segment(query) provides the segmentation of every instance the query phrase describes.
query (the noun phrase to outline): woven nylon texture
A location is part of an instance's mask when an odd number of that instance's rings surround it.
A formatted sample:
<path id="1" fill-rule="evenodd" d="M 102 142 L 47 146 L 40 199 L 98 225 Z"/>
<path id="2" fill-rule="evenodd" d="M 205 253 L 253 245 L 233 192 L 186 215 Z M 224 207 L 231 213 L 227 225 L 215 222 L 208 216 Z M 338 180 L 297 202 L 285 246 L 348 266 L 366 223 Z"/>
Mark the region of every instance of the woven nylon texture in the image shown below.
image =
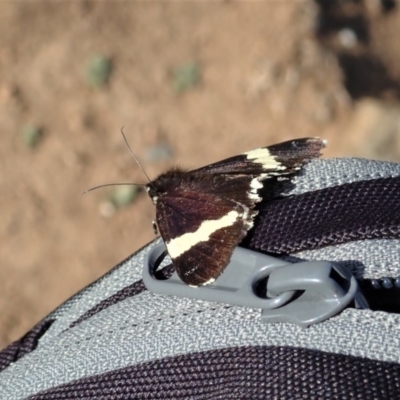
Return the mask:
<path id="1" fill-rule="evenodd" d="M 77 319 L 73 316 L 80 315 L 91 308 L 104 298 L 116 293 L 127 286 L 138 281 L 141 275 L 141 269 L 139 266 L 144 256 L 142 250 L 148 248 L 151 243 L 136 251 L 124 260 L 115 266 L 108 272 L 73 296 L 54 310 L 48 317 L 57 318 L 64 316 L 68 316 Z"/>
<path id="2" fill-rule="evenodd" d="M 314 400 L 327 399 L 353 399 L 374 400 L 395 399 L 400 397 L 400 365 L 295 348 L 275 347 L 238 347 L 184 355 L 163 359 L 79 380 L 31 397 L 30 400 L 93 399 L 180 399 L 184 400 L 225 399 L 277 399 L 281 400 L 304 399 Z"/>
<path id="3" fill-rule="evenodd" d="M 254 229 L 245 239 L 245 245 L 250 248 L 280 254 L 286 254 L 359 240 L 393 238 L 400 239 L 400 177 L 394 178 L 383 178 L 346 184 L 266 203 L 261 210 Z"/>
<path id="4" fill-rule="evenodd" d="M 283 258 L 291 262 L 298 262 L 302 260 L 322 260 L 333 261 L 339 263 L 347 268 L 349 268 L 358 279 L 379 279 L 385 277 L 395 278 L 400 276 L 400 240 L 386 239 L 379 239 L 377 240 L 359 240 L 339 245 L 333 245 L 312 250 L 308 250 L 293 254 Z"/>
<path id="5" fill-rule="evenodd" d="M 119 291 L 115 294 L 105 299 L 89 310 L 84 314 L 77 320 L 72 323 L 70 327 L 71 328 L 88 319 L 92 316 L 106 308 L 126 299 L 130 297 L 135 296 L 147 290 L 142 280 L 140 280 L 128 286 Z M 163 279 L 171 276 L 174 271 L 174 267 L 170 265 L 161 270 L 156 272 L 156 277 Z"/>
<path id="6" fill-rule="evenodd" d="M 364 159 L 358 158 L 333 158 L 331 159 L 321 159 L 315 160 L 305 166 L 300 174 L 295 176 L 292 181 L 295 185 L 290 185 L 286 191 L 289 195 L 300 194 L 307 192 L 359 181 L 400 176 L 400 163 Z"/>
<path id="7" fill-rule="evenodd" d="M 11 363 L 16 361 L 32 351 L 37 347 L 39 340 L 42 336 L 49 328 L 54 321 L 52 320 L 44 320 L 40 322 L 26 334 L 20 339 L 14 342 L 8 346 L 0 352 L 0 371 L 9 366 Z"/>
<path id="8" fill-rule="evenodd" d="M 96 306 L 89 310 L 78 319 L 71 324 L 70 329 L 82 322 L 88 319 L 97 313 L 108 307 L 126 299 L 126 298 L 131 297 L 143 292 L 145 290 L 147 290 L 142 280 L 140 280 L 122 289 L 115 294 L 105 299 L 96 305 Z"/>

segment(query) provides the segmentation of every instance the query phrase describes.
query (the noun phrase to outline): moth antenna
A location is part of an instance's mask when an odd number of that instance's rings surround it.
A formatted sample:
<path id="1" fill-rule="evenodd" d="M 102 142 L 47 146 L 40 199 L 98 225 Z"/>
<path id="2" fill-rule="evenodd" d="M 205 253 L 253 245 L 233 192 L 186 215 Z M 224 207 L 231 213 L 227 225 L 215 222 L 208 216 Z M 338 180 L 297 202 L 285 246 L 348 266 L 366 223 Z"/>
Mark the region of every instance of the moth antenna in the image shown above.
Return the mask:
<path id="1" fill-rule="evenodd" d="M 82 193 L 82 196 L 91 191 L 104 187 L 113 186 L 123 185 L 127 185 L 134 186 L 132 185 L 143 187 L 147 186 L 143 184 L 129 183 L 111 183 L 109 184 L 104 184 L 93 187 L 86 190 Z"/>
<path id="2" fill-rule="evenodd" d="M 121 129 L 121 133 L 125 142 L 125 143 L 134 159 L 146 177 L 150 185 L 151 185 L 151 181 L 141 164 L 136 156 L 132 150 L 127 140 L 123 131 L 124 127 L 124 125 Z"/>

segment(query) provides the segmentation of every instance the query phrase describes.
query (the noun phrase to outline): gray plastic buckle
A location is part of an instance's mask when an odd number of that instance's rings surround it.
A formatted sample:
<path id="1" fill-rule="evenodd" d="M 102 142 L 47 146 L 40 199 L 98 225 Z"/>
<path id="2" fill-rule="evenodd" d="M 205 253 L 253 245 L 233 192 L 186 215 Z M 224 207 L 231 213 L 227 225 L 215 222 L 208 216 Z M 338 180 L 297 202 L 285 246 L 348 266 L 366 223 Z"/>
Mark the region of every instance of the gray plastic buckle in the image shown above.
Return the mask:
<path id="1" fill-rule="evenodd" d="M 183 283 L 175 272 L 168 280 L 157 280 L 154 273 L 160 264 L 160 259 L 166 250 L 164 243 L 160 242 L 149 251 L 144 261 L 143 278 L 144 283 L 148 290 L 157 293 L 176 296 L 262 309 L 261 318 L 267 322 L 291 322 L 303 327 L 323 321 L 337 314 L 353 301 L 357 308 L 368 308 L 368 304 L 362 295 L 355 277 L 347 270 L 333 263 L 322 261 L 309 261 L 297 263 L 291 263 L 260 253 L 239 247 L 236 248 L 230 262 L 222 274 L 213 284 L 194 288 Z M 267 297 L 264 298 L 257 294 L 257 286 L 261 280 L 266 280 Z"/>

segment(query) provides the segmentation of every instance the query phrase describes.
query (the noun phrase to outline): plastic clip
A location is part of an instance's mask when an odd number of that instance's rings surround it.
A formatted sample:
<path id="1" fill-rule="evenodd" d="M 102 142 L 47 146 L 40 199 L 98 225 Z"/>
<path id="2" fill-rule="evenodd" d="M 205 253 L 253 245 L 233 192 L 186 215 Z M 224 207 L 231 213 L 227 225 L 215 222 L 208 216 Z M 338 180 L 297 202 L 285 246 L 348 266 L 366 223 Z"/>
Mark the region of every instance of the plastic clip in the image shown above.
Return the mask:
<path id="1" fill-rule="evenodd" d="M 148 290 L 157 293 L 229 304 L 261 309 L 261 319 L 267 322 L 291 322 L 303 327 L 323 321 L 337 314 L 353 301 L 356 308 L 369 308 L 360 290 L 357 281 L 350 271 L 330 262 L 320 261 L 310 261 L 295 263 L 291 263 L 257 252 L 239 247 L 236 248 L 230 262 L 222 274 L 213 284 L 196 288 L 190 287 L 183 283 L 175 272 L 168 280 L 156 280 L 155 272 L 161 263 L 160 259 L 166 250 L 164 243 L 160 242 L 149 251 L 144 261 L 143 278 L 144 283 Z M 258 293 L 261 282 L 266 282 L 265 298 Z"/>

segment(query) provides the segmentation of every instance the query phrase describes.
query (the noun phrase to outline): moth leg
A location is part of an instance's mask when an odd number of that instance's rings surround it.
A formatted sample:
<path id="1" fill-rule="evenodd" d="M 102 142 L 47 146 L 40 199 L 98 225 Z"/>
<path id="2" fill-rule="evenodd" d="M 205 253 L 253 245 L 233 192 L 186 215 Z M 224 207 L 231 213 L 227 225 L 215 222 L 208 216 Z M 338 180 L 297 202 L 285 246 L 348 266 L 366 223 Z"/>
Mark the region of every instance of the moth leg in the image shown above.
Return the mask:
<path id="1" fill-rule="evenodd" d="M 158 230 L 156 222 L 153 220 L 152 223 L 153 231 L 155 235 L 158 235 Z"/>

